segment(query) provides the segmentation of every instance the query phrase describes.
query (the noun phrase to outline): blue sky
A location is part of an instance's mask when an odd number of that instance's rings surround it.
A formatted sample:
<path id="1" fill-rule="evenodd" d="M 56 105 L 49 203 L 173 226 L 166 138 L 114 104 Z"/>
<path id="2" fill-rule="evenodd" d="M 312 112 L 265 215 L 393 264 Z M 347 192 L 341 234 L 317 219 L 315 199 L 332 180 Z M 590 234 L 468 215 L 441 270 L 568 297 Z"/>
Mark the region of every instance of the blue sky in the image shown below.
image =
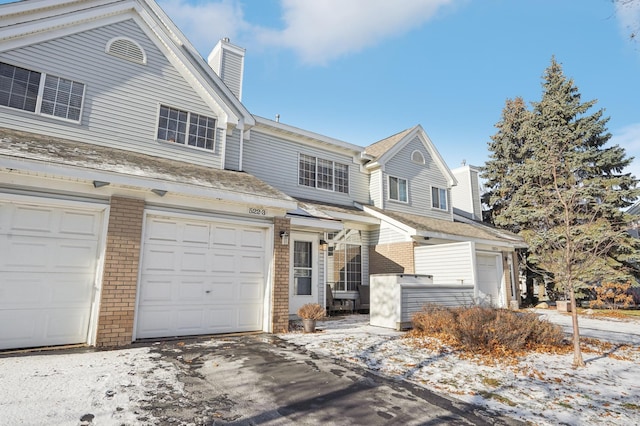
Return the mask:
<path id="1" fill-rule="evenodd" d="M 420 123 L 450 167 L 455 169 L 464 159 L 468 164 L 481 165 L 488 159 L 487 143 L 493 133 L 506 99 L 521 96 L 528 102 L 540 100 L 541 77 L 553 54 L 563 66 L 565 74 L 573 79 L 585 100 L 597 99 L 596 108 L 603 108 L 610 119 L 608 127 L 613 136 L 611 142 L 625 147 L 628 155 L 637 157 L 630 170 L 640 178 L 640 41 L 631 41 L 629 28 L 640 27 L 640 0 L 634 2 L 635 7 L 619 8 L 610 0 L 210 0 L 157 0 L 160 5 L 205 58 L 220 38 L 229 37 L 233 43 L 246 49 L 243 102 L 253 114 L 273 119 L 279 113 L 281 122 L 359 145 L 364 146 Z"/>
<path id="2" fill-rule="evenodd" d="M 611 142 L 624 146 L 629 156 L 637 157 L 630 171 L 640 178 L 640 43 L 631 41 L 629 28 L 640 24 L 640 7 L 617 10 L 611 0 L 392 0 L 230 0 L 216 1 L 158 0 L 160 4 L 205 58 L 219 38 L 228 36 L 232 42 L 246 49 L 243 101 L 252 113 L 268 118 L 280 114 L 281 122 L 364 146 L 420 123 L 451 168 L 455 168 L 465 159 L 468 164 L 481 165 L 488 159 L 487 143 L 493 134 L 506 99 L 521 96 L 528 102 L 540 100 L 541 77 L 553 54 L 563 66 L 565 74 L 573 79 L 585 100 L 598 99 L 597 108 L 604 108 L 613 137 Z"/>

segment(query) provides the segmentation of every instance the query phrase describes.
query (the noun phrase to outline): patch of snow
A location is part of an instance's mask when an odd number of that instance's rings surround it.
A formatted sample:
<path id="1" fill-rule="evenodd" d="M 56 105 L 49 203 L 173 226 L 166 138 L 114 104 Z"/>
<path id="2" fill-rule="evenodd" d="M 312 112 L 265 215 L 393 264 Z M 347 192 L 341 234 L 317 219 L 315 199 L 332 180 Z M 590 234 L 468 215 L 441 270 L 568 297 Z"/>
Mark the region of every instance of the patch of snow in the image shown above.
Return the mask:
<path id="1" fill-rule="evenodd" d="M 638 424 L 640 420 L 640 346 L 613 344 L 610 350 L 583 353 L 587 367 L 579 369 L 572 368 L 573 355 L 531 354 L 511 363 L 497 361 L 488 364 L 486 358 L 467 358 L 441 345 L 433 339 L 416 340 L 404 338 L 404 333 L 368 325 L 368 315 L 353 315 L 341 320 L 332 319 L 318 322 L 319 333 L 290 333 L 278 335 L 283 339 L 324 356 L 342 359 L 386 376 L 410 381 L 433 391 L 470 403 L 476 404 L 537 425 L 623 425 Z M 639 323 L 635 321 L 624 323 L 594 319 L 601 324 L 588 323 L 591 328 L 602 329 L 615 325 L 617 333 L 614 343 L 625 333 L 634 341 L 640 331 Z M 566 320 L 548 312 L 547 320 L 562 322 Z"/>
<path id="2" fill-rule="evenodd" d="M 78 425 L 90 420 L 95 424 L 140 424 L 142 419 L 152 419 L 150 413 L 140 409 L 146 402 L 154 398 L 159 388 L 170 388 L 180 393 L 182 385 L 177 379 L 177 372 L 172 364 L 159 360 L 160 355 L 150 353 L 148 347 L 122 350 L 62 354 L 58 352 L 51 352 L 41 355 L 31 355 L 0 358 L 0 424 L 13 425 Z"/>

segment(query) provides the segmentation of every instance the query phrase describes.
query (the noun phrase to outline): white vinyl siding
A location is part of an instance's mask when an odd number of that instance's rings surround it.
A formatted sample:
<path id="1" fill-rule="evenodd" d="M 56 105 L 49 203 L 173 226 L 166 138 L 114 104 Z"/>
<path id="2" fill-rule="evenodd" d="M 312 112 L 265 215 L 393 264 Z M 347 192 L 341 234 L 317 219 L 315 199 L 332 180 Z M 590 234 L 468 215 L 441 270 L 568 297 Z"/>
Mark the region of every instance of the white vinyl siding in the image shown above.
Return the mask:
<path id="1" fill-rule="evenodd" d="M 352 157 L 335 153 L 330 151 L 299 144 L 263 133 L 254 128 L 251 132 L 251 139 L 244 141 L 243 169 L 248 172 L 293 197 L 307 199 L 336 204 L 352 205 L 353 201 L 364 203 L 369 203 L 368 184 L 368 177 L 366 173 L 361 171 L 357 164 L 352 163 Z M 321 158 L 341 164 L 349 165 L 349 193 L 330 191 L 321 191 L 316 188 L 299 184 L 299 164 L 301 152 L 312 157 Z"/>
<path id="2" fill-rule="evenodd" d="M 242 71 L 243 57 L 240 55 L 227 49 L 222 56 L 222 63 L 221 65 L 220 76 L 235 96 L 239 99 L 241 99 L 242 80 Z"/>
<path id="3" fill-rule="evenodd" d="M 432 209 L 430 187 L 448 188 L 448 181 L 417 135 L 413 140 L 408 143 L 385 163 L 385 176 L 400 176 L 408 180 L 408 203 L 400 203 L 386 199 L 382 208 L 405 213 L 421 215 L 446 220 L 452 220 L 451 210 Z M 425 164 L 417 164 L 410 160 L 414 151 L 419 151 L 425 159 Z M 383 182 L 386 187 L 390 184 L 386 177 Z M 388 194 L 388 188 L 384 188 L 384 193 Z"/>
<path id="4" fill-rule="evenodd" d="M 432 275 L 434 284 L 443 285 L 464 285 L 475 284 L 474 244 L 470 242 L 463 242 L 461 243 L 456 243 L 428 246 L 422 246 L 414 248 L 415 270 L 415 274 L 425 274 Z M 473 302 L 470 299 L 468 303 Z"/>
<path id="5" fill-rule="evenodd" d="M 0 126 L 29 131 L 37 126 L 43 133 L 56 137 L 71 139 L 120 149 L 137 151 L 146 154 L 218 168 L 222 168 L 221 143 L 216 144 L 214 151 L 196 150 L 175 144 L 156 142 L 159 104 L 169 105 L 199 114 L 216 118 L 212 110 L 132 19 L 22 48 L 0 53 L 0 61 L 31 68 L 85 83 L 85 98 L 80 125 L 67 123 L 63 121 L 16 110 L 0 109 Z M 147 54 L 147 67 L 142 66 L 105 53 L 106 43 L 115 37 L 127 37 L 138 42 Z M 216 129 L 216 137 L 220 136 L 221 129 Z"/>

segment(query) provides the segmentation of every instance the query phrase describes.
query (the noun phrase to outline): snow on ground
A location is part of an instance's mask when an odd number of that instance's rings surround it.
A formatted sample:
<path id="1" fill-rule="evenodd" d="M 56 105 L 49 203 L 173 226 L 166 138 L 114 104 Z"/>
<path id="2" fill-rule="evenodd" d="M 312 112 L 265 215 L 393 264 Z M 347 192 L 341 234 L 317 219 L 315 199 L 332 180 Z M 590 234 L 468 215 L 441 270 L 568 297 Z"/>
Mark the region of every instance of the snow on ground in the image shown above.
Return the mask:
<path id="1" fill-rule="evenodd" d="M 394 330 L 368 326 L 368 315 L 355 315 L 318 322 L 321 331 L 311 334 L 295 332 L 278 335 L 283 339 L 326 357 L 338 358 L 392 378 L 405 379 L 447 396 L 486 407 L 537 425 L 640 425 L 640 346 L 626 346 L 619 343 L 583 353 L 587 368 L 575 369 L 571 367 L 572 355 L 533 354 L 511 363 L 488 363 L 486 359 L 462 357 L 433 340 L 415 341 Z M 0 356 L 0 425 L 12 425 L 157 424 L 149 409 L 153 402 L 164 401 L 170 406 L 176 395 L 183 395 L 184 388 L 177 378 L 179 373 L 174 365 L 161 359 L 161 355 L 144 347 L 105 351 L 54 351 L 37 354 Z M 580 318 L 588 335 L 594 330 L 596 335 L 618 341 L 625 336 L 634 343 L 640 335 L 640 321 L 619 321 Z M 553 322 L 566 323 L 568 317 L 549 311 L 544 314 Z"/>
<path id="2" fill-rule="evenodd" d="M 149 412 L 139 409 L 166 389 L 181 391 L 182 385 L 177 379 L 177 372 L 172 364 L 159 360 L 160 355 L 150 353 L 148 348 L 130 348 L 123 350 L 72 353 L 48 352 L 41 355 L 27 354 L 23 356 L 0 358 L 0 425 L 72 425 L 89 424 L 118 425 L 122 424 L 135 425 L 150 419 Z"/>
<path id="3" fill-rule="evenodd" d="M 281 338 L 324 356 L 336 357 L 394 378 L 405 379 L 437 392 L 463 401 L 480 405 L 536 425 L 635 425 L 640 424 L 640 346 L 614 345 L 582 353 L 587 366 L 581 369 L 571 368 L 573 355 L 532 354 L 513 362 L 489 362 L 483 358 L 466 359 L 440 345 L 434 340 L 426 339 L 427 345 L 415 345 L 416 341 L 404 337 L 404 333 L 368 326 L 368 316 L 356 315 L 337 320 L 318 321 L 320 332 L 307 334 L 301 332 L 281 334 Z M 590 320 L 601 322 L 604 329 L 611 325 L 617 331 L 616 338 L 627 331 L 632 337 L 640 332 L 640 322 Z M 549 311 L 548 317 L 559 322 L 566 320 Z M 589 325 L 598 328 L 598 324 Z"/>

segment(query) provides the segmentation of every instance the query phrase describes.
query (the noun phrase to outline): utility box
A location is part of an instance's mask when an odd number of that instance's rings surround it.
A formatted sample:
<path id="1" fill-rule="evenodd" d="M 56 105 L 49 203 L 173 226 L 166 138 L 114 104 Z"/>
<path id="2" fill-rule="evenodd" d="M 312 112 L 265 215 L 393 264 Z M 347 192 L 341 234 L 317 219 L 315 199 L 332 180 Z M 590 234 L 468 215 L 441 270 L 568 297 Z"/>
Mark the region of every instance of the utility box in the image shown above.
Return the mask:
<path id="1" fill-rule="evenodd" d="M 372 274 L 370 278 L 370 325 L 391 328 L 399 330 L 411 327 L 411 318 L 414 313 L 421 311 L 425 303 L 423 297 L 433 285 L 433 276 L 429 275 L 407 274 Z"/>

